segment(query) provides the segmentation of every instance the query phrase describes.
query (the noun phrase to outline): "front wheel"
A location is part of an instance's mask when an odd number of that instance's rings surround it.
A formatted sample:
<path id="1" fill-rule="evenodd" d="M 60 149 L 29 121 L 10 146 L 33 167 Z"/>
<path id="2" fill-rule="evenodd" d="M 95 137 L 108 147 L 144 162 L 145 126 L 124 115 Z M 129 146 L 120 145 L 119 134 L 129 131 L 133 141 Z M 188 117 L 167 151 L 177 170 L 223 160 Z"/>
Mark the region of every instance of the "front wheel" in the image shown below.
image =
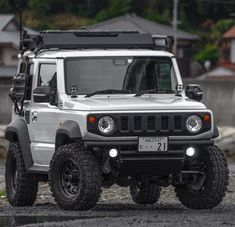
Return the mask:
<path id="1" fill-rule="evenodd" d="M 222 200 L 225 195 L 227 188 L 229 175 L 228 174 L 229 172 L 227 163 L 222 152 L 218 147 L 214 146 L 207 146 L 201 151 L 195 167 L 199 170 L 203 172 L 203 174 L 192 177 L 192 181 L 188 181 L 188 182 L 182 185 L 175 185 L 175 192 L 181 203 L 187 207 L 195 209 L 211 209 L 217 206 Z"/>
<path id="2" fill-rule="evenodd" d="M 92 154 L 80 143 L 75 143 L 62 146 L 56 151 L 52 159 L 50 164 L 49 177 L 49 181 L 51 189 L 52 195 L 55 199 L 60 208 L 68 210 L 87 210 L 92 208 L 98 202 L 101 192 L 102 178 L 101 169 L 98 162 Z"/>
<path id="3" fill-rule="evenodd" d="M 15 143 L 10 143 L 9 150 L 7 156 L 5 171 L 6 189 L 7 196 L 9 203 L 13 206 L 32 206 L 34 203 L 36 199 L 38 188 L 38 182 L 36 176 L 35 176 L 31 174 L 27 173 L 25 166 L 21 149 L 20 144 L 17 142 L 13 142 Z"/>

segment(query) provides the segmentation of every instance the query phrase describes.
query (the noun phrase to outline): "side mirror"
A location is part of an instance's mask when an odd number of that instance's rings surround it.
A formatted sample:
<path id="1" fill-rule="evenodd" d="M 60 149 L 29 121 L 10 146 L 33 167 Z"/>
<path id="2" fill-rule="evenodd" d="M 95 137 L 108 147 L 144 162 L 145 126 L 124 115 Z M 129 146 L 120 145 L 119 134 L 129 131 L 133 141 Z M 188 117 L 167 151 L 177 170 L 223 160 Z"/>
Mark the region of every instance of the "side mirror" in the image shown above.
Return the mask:
<path id="1" fill-rule="evenodd" d="M 27 74 L 23 73 L 19 73 L 14 76 L 12 82 L 13 80 L 13 85 L 10 91 L 9 96 L 13 102 L 13 103 L 17 102 L 18 103 L 23 102 L 23 101 L 25 98 L 26 93 L 27 89 Z"/>
<path id="2" fill-rule="evenodd" d="M 201 101 L 203 97 L 203 92 L 200 87 L 199 85 L 195 84 L 190 84 L 188 85 L 187 85 L 186 89 L 185 93 L 186 91 L 186 96 L 189 97 L 189 98 L 197 101 Z"/>
<path id="3" fill-rule="evenodd" d="M 46 87 L 36 87 L 33 91 L 33 96 L 34 102 L 39 103 L 45 103 L 49 102 L 50 98 L 50 88 L 45 86 Z"/>

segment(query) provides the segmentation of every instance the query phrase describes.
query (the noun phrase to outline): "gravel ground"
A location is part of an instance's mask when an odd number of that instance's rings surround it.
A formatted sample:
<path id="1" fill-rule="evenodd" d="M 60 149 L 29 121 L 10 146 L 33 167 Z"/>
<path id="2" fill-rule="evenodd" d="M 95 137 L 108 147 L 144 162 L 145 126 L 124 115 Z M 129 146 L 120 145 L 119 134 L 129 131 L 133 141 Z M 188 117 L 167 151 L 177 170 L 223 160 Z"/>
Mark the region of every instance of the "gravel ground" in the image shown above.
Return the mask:
<path id="1" fill-rule="evenodd" d="M 84 226 L 169 226 L 179 227 L 186 226 L 194 227 L 205 226 L 221 227 L 226 226 L 235 226 L 235 163 L 230 166 L 230 184 L 226 196 L 221 204 L 212 210 L 190 210 L 181 205 L 175 196 L 174 189 L 170 187 L 163 189 L 159 202 L 155 205 L 137 205 L 133 203 L 130 197 L 128 188 L 122 188 L 115 186 L 109 189 L 104 189 L 100 200 L 96 207 L 89 211 L 85 212 L 73 212 L 60 210 L 53 201 L 47 184 L 40 183 L 38 197 L 36 203 L 33 207 L 19 207 L 17 208 L 11 207 L 3 195 L 0 199 L 0 226 L 67 226 L 71 227 Z M 217 142 L 222 148 L 230 153 L 234 154 L 234 142 L 235 128 L 220 129 L 222 137 L 218 138 Z M 0 191 L 3 191 L 5 187 L 4 176 L 4 161 L 0 161 Z M 1 132 L 0 135 L 0 144 L 4 144 L 1 141 Z M 2 131 L 0 126 L 0 132 Z M 1 157 L 1 149 L 0 154 Z"/>
<path id="2" fill-rule="evenodd" d="M 235 226 L 235 165 L 230 166 L 230 185 L 222 204 L 212 210 L 191 210 L 186 208 L 179 203 L 176 197 L 172 187 L 165 188 L 162 192 L 159 202 L 155 205 L 137 205 L 132 202 L 127 188 L 122 188 L 115 186 L 109 189 L 104 189 L 100 200 L 96 207 L 89 211 L 85 212 L 73 212 L 60 210 L 53 201 L 47 184 L 41 183 L 36 204 L 32 207 L 26 207 L 14 208 L 10 206 L 4 197 L 0 199 L 0 226 L 18 226 L 22 225 L 31 226 L 110 226 L 157 226 L 183 226 Z M 0 177 L 0 185 L 3 184 L 4 177 Z"/>

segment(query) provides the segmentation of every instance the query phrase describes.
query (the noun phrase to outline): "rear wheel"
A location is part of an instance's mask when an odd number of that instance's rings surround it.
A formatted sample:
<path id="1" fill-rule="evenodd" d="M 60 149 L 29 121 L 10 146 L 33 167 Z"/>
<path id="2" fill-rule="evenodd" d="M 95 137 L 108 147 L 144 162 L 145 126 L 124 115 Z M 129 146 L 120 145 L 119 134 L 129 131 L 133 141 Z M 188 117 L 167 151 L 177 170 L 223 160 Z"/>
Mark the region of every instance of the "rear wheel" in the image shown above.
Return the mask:
<path id="1" fill-rule="evenodd" d="M 130 193 L 132 198 L 135 203 L 140 204 L 153 204 L 157 202 L 160 197 L 161 189 L 161 187 L 154 183 L 146 182 L 133 182 L 131 186 L 130 187 Z"/>
<path id="2" fill-rule="evenodd" d="M 207 146 L 209 147 L 204 147 L 199 158 L 197 168 L 203 174 L 198 174 L 192 177 L 186 184 L 180 185 L 175 186 L 175 191 L 177 196 L 182 204 L 190 208 L 197 209 L 211 209 L 217 206 L 222 200 L 225 195 L 227 188 L 229 175 L 228 174 L 229 172 L 227 163 L 222 152 L 215 146 Z"/>
<path id="3" fill-rule="evenodd" d="M 50 164 L 49 177 L 49 181 L 53 197 L 61 209 L 62 208 L 68 210 L 86 210 L 90 209 L 95 206 L 99 199 L 101 192 L 102 177 L 101 173 L 101 169 L 99 164 L 93 155 L 80 143 L 75 143 L 62 146 L 56 151 L 52 159 Z"/>
<path id="4" fill-rule="evenodd" d="M 36 176 L 33 175 L 26 172 L 25 166 L 20 145 L 18 142 L 13 142 L 15 143 L 10 143 L 9 150 L 7 156 L 5 172 L 6 188 L 7 197 L 9 201 L 10 204 L 14 206 L 32 206 L 35 202 L 38 189 L 38 182 Z"/>

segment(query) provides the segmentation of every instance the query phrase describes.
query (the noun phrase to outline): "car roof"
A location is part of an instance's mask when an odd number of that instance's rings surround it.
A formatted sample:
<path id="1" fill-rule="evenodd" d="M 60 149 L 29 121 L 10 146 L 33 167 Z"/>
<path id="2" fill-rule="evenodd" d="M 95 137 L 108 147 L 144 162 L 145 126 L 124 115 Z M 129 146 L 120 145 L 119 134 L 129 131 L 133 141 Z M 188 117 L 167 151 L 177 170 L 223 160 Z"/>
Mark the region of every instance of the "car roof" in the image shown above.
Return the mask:
<path id="1" fill-rule="evenodd" d="M 51 50 L 46 50 L 42 51 L 37 54 L 37 58 L 47 58 L 49 59 L 54 58 L 58 58 L 79 57 L 101 57 L 108 56 L 106 57 L 125 56 L 146 56 L 167 57 L 171 57 L 175 56 L 171 53 L 166 51 L 157 50 L 141 49 L 110 49 L 106 50 L 96 49 L 92 49 L 72 50 L 67 50 L 49 49 Z M 34 56 L 33 52 L 27 52 L 23 55 L 27 55 L 29 57 L 34 57 Z"/>

